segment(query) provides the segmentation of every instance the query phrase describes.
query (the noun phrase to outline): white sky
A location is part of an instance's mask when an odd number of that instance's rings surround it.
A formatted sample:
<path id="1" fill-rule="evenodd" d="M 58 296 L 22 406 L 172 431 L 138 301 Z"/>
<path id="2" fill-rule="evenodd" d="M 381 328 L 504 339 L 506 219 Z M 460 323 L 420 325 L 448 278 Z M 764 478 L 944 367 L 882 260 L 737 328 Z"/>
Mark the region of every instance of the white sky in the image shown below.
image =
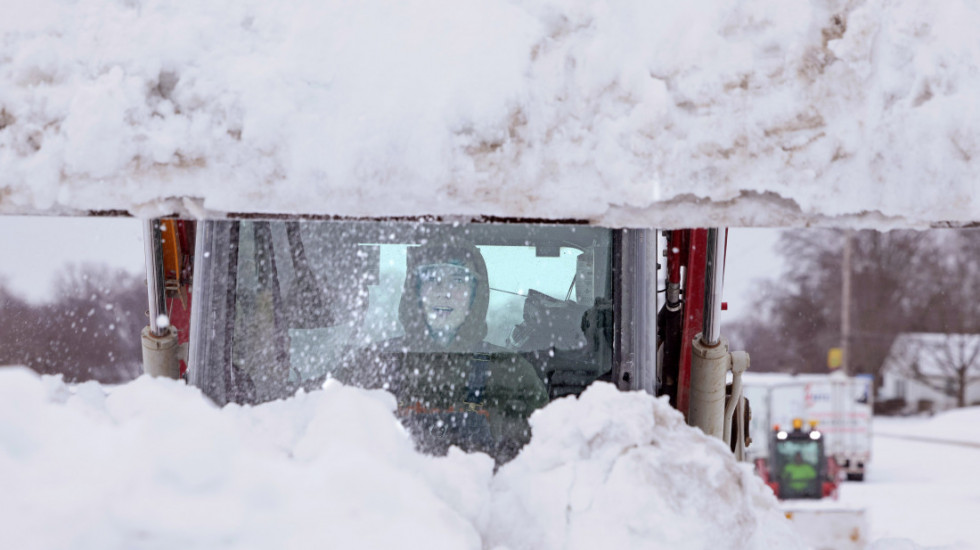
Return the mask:
<path id="1" fill-rule="evenodd" d="M 728 304 L 728 310 L 722 314 L 721 322 L 750 315 L 752 310 L 752 297 L 753 285 L 760 279 L 775 279 L 783 272 L 784 260 L 776 255 L 774 247 L 782 230 L 765 228 L 733 228 L 729 230 L 723 298 Z"/>
<path id="2" fill-rule="evenodd" d="M 50 296 L 59 273 L 67 264 L 98 263 L 124 269 L 133 273 L 145 273 L 143 255 L 142 226 L 141 220 L 130 218 L 85 218 L 0 216 L 0 279 L 4 279 L 7 287 L 15 293 L 34 302 L 46 301 Z"/>
<path id="3" fill-rule="evenodd" d="M 88 262 L 105 264 L 139 274 L 145 273 L 141 220 L 129 218 L 85 218 L 0 216 L 0 277 L 9 289 L 34 302 L 44 301 L 51 295 L 57 275 L 67 264 Z M 722 318 L 722 322 L 747 315 L 753 309 L 750 300 L 753 283 L 762 278 L 774 278 L 781 272 L 783 263 L 775 254 L 773 247 L 780 233 L 780 229 L 732 228 L 729 233 L 724 299 L 729 308 Z"/>

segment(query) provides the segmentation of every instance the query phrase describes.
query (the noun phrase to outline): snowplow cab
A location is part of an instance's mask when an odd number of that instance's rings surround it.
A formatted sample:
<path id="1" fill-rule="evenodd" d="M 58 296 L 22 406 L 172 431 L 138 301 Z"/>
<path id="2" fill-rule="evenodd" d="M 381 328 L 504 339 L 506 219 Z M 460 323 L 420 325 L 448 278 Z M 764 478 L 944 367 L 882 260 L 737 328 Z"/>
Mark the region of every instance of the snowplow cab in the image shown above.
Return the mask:
<path id="1" fill-rule="evenodd" d="M 727 342 L 717 335 L 720 279 L 724 262 L 724 236 L 717 230 L 684 230 L 662 235 L 651 229 L 612 229 L 576 222 L 497 220 L 265 218 L 249 214 L 238 219 L 206 220 L 182 224 L 153 222 L 146 228 L 148 269 L 158 273 L 150 282 L 150 325 L 144 335 L 144 365 L 159 364 L 157 350 L 168 349 L 167 362 L 186 353 L 172 351 L 177 339 L 186 343 L 187 367 L 179 373 L 218 404 L 257 404 L 320 388 L 330 380 L 395 394 L 397 413 L 422 450 L 442 455 L 451 445 L 489 453 L 501 462 L 510 458 L 530 439 L 527 417 L 550 400 L 578 394 L 595 381 L 669 397 L 672 403 L 708 434 L 733 442 L 738 455 L 748 435 L 738 420 L 745 415 L 740 388 L 726 387 L 725 374 L 748 368 L 747 354 L 727 352 Z M 166 260 L 173 232 L 193 257 L 193 275 L 178 274 Z M 658 251 L 670 249 L 662 282 L 669 290 L 658 318 Z M 177 372 L 176 368 L 156 368 L 152 374 Z M 190 316 L 179 314 L 189 302 Z M 709 346 L 703 334 L 715 334 Z"/>
<path id="2" fill-rule="evenodd" d="M 452 443 L 467 450 L 484 450 L 500 460 L 512 456 L 529 438 L 526 417 L 552 399 L 580 393 L 596 379 L 615 383 L 621 388 L 656 392 L 655 338 L 640 338 L 641 334 L 656 335 L 656 302 L 645 289 L 655 289 L 656 263 L 646 262 L 647 248 L 656 246 L 656 231 L 623 231 L 578 224 L 470 223 L 413 220 L 240 220 L 198 221 L 187 379 L 217 403 L 257 404 L 321 387 L 328 379 L 393 393 L 398 401 L 398 414 L 421 448 L 441 455 Z M 426 291 L 437 285 L 441 300 L 462 293 L 463 301 L 429 306 Z M 466 319 L 452 326 L 452 318 Z"/>
<path id="3" fill-rule="evenodd" d="M 836 470 L 832 462 L 825 454 L 824 439 L 821 432 L 812 423 L 810 429 L 805 429 L 802 420 L 794 419 L 792 431 L 785 431 L 775 427 L 771 435 L 771 446 L 772 452 L 767 479 L 767 483 L 780 499 L 819 499 L 836 495 Z"/>
<path id="4" fill-rule="evenodd" d="M 192 325 L 190 380 L 216 402 L 258 403 L 291 395 L 299 388 L 310 388 L 341 372 L 370 368 L 349 363 L 363 350 L 384 350 L 396 343 L 400 352 L 415 353 L 439 348 L 405 327 L 400 310 L 415 297 L 403 297 L 413 276 L 406 271 L 412 255 L 431 244 L 448 249 L 474 245 L 486 264 L 486 292 L 484 345 L 445 346 L 446 353 L 511 352 L 527 362 L 552 398 L 581 391 L 595 379 L 611 380 L 613 362 L 612 319 L 612 231 L 593 227 L 342 221 L 242 221 L 205 222 L 202 277 L 211 284 L 196 288 L 195 302 L 203 322 Z M 451 255 L 432 259 L 432 264 L 452 263 Z"/>

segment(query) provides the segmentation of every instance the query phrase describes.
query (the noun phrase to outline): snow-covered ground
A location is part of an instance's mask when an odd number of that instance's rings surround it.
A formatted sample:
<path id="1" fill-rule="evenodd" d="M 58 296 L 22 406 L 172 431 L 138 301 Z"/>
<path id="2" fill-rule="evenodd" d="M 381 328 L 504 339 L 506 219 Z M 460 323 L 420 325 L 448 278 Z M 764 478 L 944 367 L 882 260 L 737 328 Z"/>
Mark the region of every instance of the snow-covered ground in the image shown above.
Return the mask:
<path id="1" fill-rule="evenodd" d="M 57 378 L 42 378 L 23 368 L 0 368 L 0 548 L 37 549 L 242 548 L 335 548 L 428 550 L 650 548 L 759 549 L 800 547 L 771 493 L 745 466 L 736 463 L 724 445 L 687 426 L 666 402 L 640 393 L 624 394 L 605 384 L 594 386 L 579 399 L 558 400 L 532 416 L 534 439 L 518 457 L 494 474 L 492 458 L 452 452 L 444 458 L 419 455 L 393 414 L 394 397 L 329 383 L 325 389 L 254 407 L 214 407 L 196 390 L 176 381 L 145 378 L 107 390 L 94 382 L 68 387 Z"/>
<path id="2" fill-rule="evenodd" d="M 214 407 L 194 389 L 177 382 L 145 378 L 110 389 L 92 383 L 70 386 L 17 367 L 0 369 L 0 547 L 24 549 L 239 548 L 517 549 L 658 548 L 796 548 L 801 546 L 772 495 L 744 465 L 737 465 L 723 445 L 688 427 L 666 403 L 641 394 L 623 394 L 601 383 L 576 399 L 559 400 L 533 416 L 534 441 L 495 475 L 489 457 L 452 452 L 446 458 L 418 455 L 393 415 L 391 395 L 329 384 L 326 389 L 255 407 Z M 890 436 L 955 436 L 980 445 L 980 407 L 927 419 L 877 419 L 874 455 L 867 482 L 842 485 L 840 506 L 867 508 L 874 550 L 980 549 L 980 535 L 971 521 L 980 514 L 980 483 L 973 474 L 980 459 L 980 448 L 943 445 Z"/>
<path id="3" fill-rule="evenodd" d="M 345 1 L 171 0 L 42 0 L 5 3 L 0 21 L 0 213 L 59 213 L 120 208 L 146 217 L 179 211 L 199 216 L 236 212 L 318 213 L 354 216 L 445 215 L 585 219 L 616 226 L 772 225 L 850 224 L 883 227 L 980 220 L 980 110 L 975 99 L 980 93 L 980 7 L 973 0 L 802 0 L 694 0 L 477 0 Z"/>
<path id="4" fill-rule="evenodd" d="M 980 549 L 980 530 L 975 522 L 980 515 L 980 477 L 976 474 L 980 459 L 980 406 L 942 413 L 932 418 L 876 418 L 874 424 L 873 457 L 865 483 L 844 483 L 841 489 L 840 502 L 868 509 L 871 528 L 871 540 L 908 539 L 925 548 L 965 549 Z M 961 442 L 960 446 L 940 441 Z"/>

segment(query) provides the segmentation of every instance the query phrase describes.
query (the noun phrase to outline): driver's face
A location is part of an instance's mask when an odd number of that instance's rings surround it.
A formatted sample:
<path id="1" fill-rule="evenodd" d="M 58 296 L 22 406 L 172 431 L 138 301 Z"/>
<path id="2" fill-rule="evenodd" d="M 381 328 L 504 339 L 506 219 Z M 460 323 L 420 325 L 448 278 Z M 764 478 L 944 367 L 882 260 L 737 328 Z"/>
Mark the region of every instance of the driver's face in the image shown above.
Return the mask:
<path id="1" fill-rule="evenodd" d="M 452 337 L 465 320 L 470 308 L 471 299 L 475 286 L 475 280 L 470 270 L 465 267 L 447 264 L 419 266 L 420 288 L 419 292 L 427 323 L 436 336 Z"/>

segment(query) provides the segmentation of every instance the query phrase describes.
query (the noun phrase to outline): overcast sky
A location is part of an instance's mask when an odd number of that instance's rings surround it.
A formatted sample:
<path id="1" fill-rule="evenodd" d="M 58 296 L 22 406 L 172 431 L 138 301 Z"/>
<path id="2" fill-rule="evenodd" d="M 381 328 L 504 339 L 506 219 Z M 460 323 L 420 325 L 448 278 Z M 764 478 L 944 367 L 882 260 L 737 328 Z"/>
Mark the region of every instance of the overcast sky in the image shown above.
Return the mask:
<path id="1" fill-rule="evenodd" d="M 49 299 L 53 292 L 53 286 L 60 272 L 69 264 L 98 263 L 120 268 L 135 273 L 145 273 L 141 220 L 129 218 L 94 218 L 38 217 L 0 216 L 0 279 L 4 279 L 8 289 L 36 303 Z"/>
<path id="2" fill-rule="evenodd" d="M 120 218 L 12 217 L 0 215 L 0 279 L 5 279 L 7 288 L 36 303 L 49 299 L 58 275 L 66 264 L 101 263 L 139 274 L 144 273 L 142 223 L 138 219 Z M 751 311 L 750 299 L 753 280 L 779 276 L 783 263 L 772 250 L 781 230 L 733 228 L 729 234 L 724 300 L 729 303 L 729 311 L 723 314 L 722 322 L 746 315 Z"/>
<path id="3" fill-rule="evenodd" d="M 777 279 L 781 274 L 785 263 L 776 253 L 774 248 L 782 229 L 755 228 L 732 228 L 729 232 L 723 300 L 728 302 L 728 311 L 723 313 L 721 319 L 723 323 L 727 320 L 750 315 L 753 308 L 751 301 L 754 283 L 760 279 Z"/>

